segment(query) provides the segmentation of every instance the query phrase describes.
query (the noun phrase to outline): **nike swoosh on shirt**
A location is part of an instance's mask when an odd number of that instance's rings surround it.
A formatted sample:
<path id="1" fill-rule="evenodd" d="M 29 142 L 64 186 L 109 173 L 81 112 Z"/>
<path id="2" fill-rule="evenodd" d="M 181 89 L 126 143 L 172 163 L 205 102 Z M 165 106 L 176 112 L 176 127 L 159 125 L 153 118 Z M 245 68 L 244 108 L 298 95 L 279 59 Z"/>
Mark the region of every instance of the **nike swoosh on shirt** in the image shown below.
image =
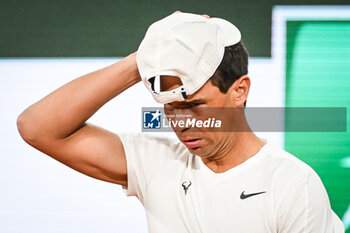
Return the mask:
<path id="1" fill-rule="evenodd" d="M 266 191 L 255 193 L 248 194 L 244 194 L 245 191 L 243 191 L 240 196 L 240 200 L 241 198 L 242 200 L 253 196 L 261 194 L 266 193 Z"/>

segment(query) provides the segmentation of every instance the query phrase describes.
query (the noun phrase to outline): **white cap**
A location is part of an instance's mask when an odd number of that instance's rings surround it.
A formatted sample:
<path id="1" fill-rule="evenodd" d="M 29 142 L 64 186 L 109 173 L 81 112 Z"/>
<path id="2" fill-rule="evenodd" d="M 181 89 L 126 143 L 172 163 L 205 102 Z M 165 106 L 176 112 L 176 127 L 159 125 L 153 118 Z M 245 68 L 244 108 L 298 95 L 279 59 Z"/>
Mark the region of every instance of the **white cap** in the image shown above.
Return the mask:
<path id="1" fill-rule="evenodd" d="M 237 44 L 241 39 L 241 34 L 237 27 L 224 19 L 216 18 L 206 18 L 200 15 L 188 13 L 174 13 L 152 24 L 148 29 L 145 36 L 140 45 L 138 50 L 136 59 L 138 68 L 142 79 L 147 88 L 149 89 L 156 101 L 163 104 L 175 101 L 182 101 L 190 95 L 200 89 L 215 72 L 222 60 L 224 55 L 225 47 Z M 154 87 L 154 82 L 155 78 L 163 75 L 174 76 L 179 77 L 183 85 L 175 89 L 168 91 L 156 91 Z"/>

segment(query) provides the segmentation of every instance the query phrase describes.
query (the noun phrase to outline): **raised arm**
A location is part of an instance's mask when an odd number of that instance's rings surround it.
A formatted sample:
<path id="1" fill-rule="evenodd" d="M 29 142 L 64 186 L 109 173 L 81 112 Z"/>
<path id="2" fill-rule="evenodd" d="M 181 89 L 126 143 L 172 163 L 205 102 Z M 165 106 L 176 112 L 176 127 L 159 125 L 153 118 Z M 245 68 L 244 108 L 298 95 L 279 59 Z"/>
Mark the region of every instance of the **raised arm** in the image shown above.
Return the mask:
<path id="1" fill-rule="evenodd" d="M 17 120 L 18 129 L 22 137 L 27 143 L 55 159 L 76 170 L 89 176 L 102 180 L 127 186 L 127 172 L 125 154 L 121 141 L 117 135 L 98 127 L 85 123 L 95 112 L 107 102 L 128 88 L 141 80 L 138 71 L 136 63 L 136 53 L 133 53 L 119 62 L 97 71 L 88 74 L 74 80 L 64 85 L 36 103 L 27 108 L 24 112 L 20 114 Z"/>

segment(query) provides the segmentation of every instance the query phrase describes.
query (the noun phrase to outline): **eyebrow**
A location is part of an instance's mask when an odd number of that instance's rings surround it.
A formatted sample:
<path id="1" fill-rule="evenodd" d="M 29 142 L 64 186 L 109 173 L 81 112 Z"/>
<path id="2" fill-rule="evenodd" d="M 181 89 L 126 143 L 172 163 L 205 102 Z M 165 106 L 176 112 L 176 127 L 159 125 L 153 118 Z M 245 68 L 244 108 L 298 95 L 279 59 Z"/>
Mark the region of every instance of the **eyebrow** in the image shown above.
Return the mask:
<path id="1" fill-rule="evenodd" d="M 183 103 L 188 104 L 192 104 L 201 103 L 205 103 L 206 101 L 202 99 L 196 99 L 194 100 L 186 101 Z"/>

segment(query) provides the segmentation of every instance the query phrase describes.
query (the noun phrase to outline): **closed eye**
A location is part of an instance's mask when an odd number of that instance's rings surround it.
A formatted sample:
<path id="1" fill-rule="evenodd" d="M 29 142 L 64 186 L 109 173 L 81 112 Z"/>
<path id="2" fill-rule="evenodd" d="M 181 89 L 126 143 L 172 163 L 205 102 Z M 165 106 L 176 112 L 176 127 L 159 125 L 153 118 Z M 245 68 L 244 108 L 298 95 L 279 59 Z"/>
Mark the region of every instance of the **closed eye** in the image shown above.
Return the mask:
<path id="1" fill-rule="evenodd" d="M 204 104 L 207 102 L 200 100 L 195 100 L 197 101 L 192 101 L 188 102 L 189 105 L 194 106 L 199 106 Z"/>
<path id="2" fill-rule="evenodd" d="M 168 103 L 164 105 L 164 107 L 171 108 L 188 108 L 197 107 L 206 103 L 205 101 L 197 100 L 193 101 L 185 102 L 187 101 L 180 102 Z"/>

